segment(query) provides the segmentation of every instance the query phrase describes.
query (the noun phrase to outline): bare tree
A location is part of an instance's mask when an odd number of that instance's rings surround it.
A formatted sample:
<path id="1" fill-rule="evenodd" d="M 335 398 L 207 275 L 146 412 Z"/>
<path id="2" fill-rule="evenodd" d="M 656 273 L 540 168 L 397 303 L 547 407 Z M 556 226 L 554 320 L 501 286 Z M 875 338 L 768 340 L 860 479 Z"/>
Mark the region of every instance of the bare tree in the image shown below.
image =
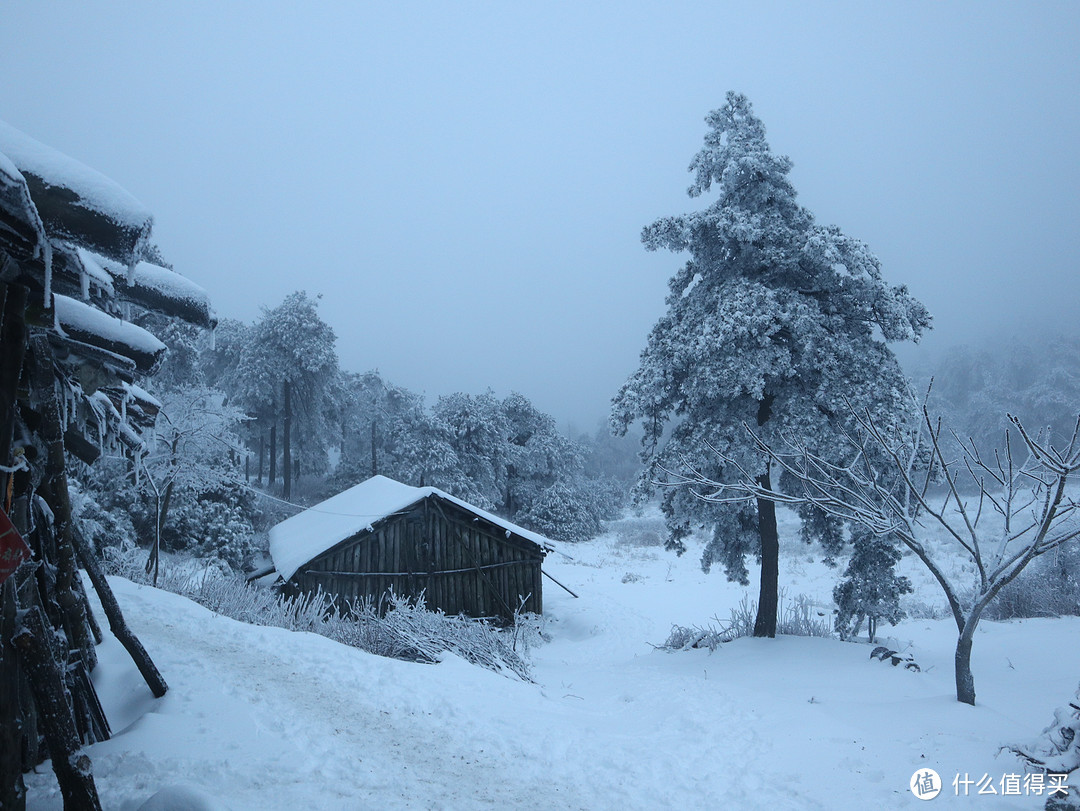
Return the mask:
<path id="1" fill-rule="evenodd" d="M 970 660 L 974 632 L 987 607 L 1002 588 L 1015 579 L 1032 560 L 1079 537 L 1078 501 L 1066 492 L 1067 483 L 1080 469 L 1080 418 L 1063 450 L 1028 432 L 1016 416 L 1008 416 L 1020 438 L 1026 458 L 1019 464 L 1008 431 L 1003 450 L 988 458 L 975 445 L 952 434 L 961 450 L 955 459 L 944 445 L 942 421 L 932 419 L 924 405 L 921 419 L 914 428 L 884 428 L 867 412 L 853 412 L 853 430 L 841 432 L 849 450 L 847 464 L 836 464 L 792 440 L 783 451 L 769 447 L 751 427 L 745 427 L 770 465 L 796 485 L 787 493 L 761 484 L 762 479 L 730 457 L 721 456 L 732 481 L 723 483 L 691 471 L 673 475 L 672 484 L 690 485 L 699 498 L 717 503 L 763 498 L 787 505 L 810 505 L 882 536 L 891 534 L 922 561 L 943 590 L 959 631 L 954 660 L 957 700 L 974 705 L 975 692 Z M 958 553 L 973 565 L 970 582 L 947 571 L 943 560 Z M 944 549 L 930 540 L 935 537 L 945 538 Z"/>

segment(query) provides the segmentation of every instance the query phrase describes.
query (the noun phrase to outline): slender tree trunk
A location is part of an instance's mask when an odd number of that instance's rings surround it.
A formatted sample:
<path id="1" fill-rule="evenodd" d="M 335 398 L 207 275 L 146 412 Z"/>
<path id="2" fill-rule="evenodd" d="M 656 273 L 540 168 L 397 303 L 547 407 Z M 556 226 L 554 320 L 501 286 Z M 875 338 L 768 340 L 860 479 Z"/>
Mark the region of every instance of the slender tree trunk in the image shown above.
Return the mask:
<path id="1" fill-rule="evenodd" d="M 778 607 L 778 569 L 779 547 L 777 522 L 774 502 L 758 498 L 757 503 L 761 549 L 761 570 L 758 609 L 753 636 L 774 638 L 776 634 Z M 758 478 L 758 482 L 763 488 L 770 489 L 770 475 L 766 473 Z"/>
<path id="2" fill-rule="evenodd" d="M 175 476 L 172 476 L 167 483 L 160 505 L 158 527 L 158 538 L 160 538 L 160 531 L 165 526 L 168 514 L 171 506 L 171 502 L 174 490 Z M 177 435 L 171 445 L 171 455 L 172 469 L 175 470 L 178 460 L 178 451 L 179 435 Z"/>
<path id="3" fill-rule="evenodd" d="M 282 461 L 283 485 L 283 497 L 287 500 L 291 498 L 292 490 L 291 430 L 292 426 L 291 387 L 290 381 L 285 381 L 283 385 L 284 410 L 283 429 L 283 457 Z"/>
<path id="4" fill-rule="evenodd" d="M 373 417 L 371 424 L 371 476 L 378 475 L 377 452 L 376 438 L 377 436 L 377 426 L 376 419 Z"/>
<path id="5" fill-rule="evenodd" d="M 972 642 L 971 636 L 966 637 L 962 635 L 958 640 L 954 657 L 957 700 L 971 705 L 975 705 L 975 693 L 973 676 L 970 661 Z"/>
<path id="6" fill-rule="evenodd" d="M 956 692 L 958 701 L 974 706 L 976 698 L 973 675 L 971 667 L 971 653 L 974 634 L 980 619 L 979 614 L 973 612 L 967 618 L 963 629 L 959 635 L 954 657 Z"/>
<path id="7" fill-rule="evenodd" d="M 272 487 L 276 480 L 276 455 L 277 451 L 276 428 L 276 424 L 271 426 L 270 430 L 269 449 L 269 466 L 267 486 Z"/>
<path id="8" fill-rule="evenodd" d="M 259 444 L 259 454 L 258 465 L 257 482 L 260 487 L 263 482 L 264 461 L 265 449 L 265 437 L 260 433 Z"/>

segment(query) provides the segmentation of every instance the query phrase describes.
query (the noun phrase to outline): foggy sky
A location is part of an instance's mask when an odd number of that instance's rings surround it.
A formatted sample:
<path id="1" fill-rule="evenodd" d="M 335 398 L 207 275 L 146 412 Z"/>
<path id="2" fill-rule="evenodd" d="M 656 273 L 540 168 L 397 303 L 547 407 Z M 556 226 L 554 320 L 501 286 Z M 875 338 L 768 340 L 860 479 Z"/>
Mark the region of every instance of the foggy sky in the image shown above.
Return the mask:
<path id="1" fill-rule="evenodd" d="M 453 391 L 520 391 L 560 420 L 591 431 L 636 363 L 649 329 L 663 311 L 666 282 L 687 257 L 643 250 L 640 229 L 657 218 L 703 207 L 686 196 L 689 160 L 702 144 L 705 115 L 732 89 L 748 94 L 776 152 L 791 156 L 800 200 L 824 224 L 836 224 L 879 254 L 888 281 L 906 285 L 936 316 L 929 349 L 1056 321 L 1071 328 L 1080 302 L 1080 3 L 672 3 L 185 3 L 6 3 L 0 6 L 0 118 L 119 181 L 155 213 L 155 239 L 175 268 L 207 289 L 220 316 L 250 321 L 296 288 L 323 296 L 319 311 L 336 332 L 342 365 L 357 372 L 377 367 L 392 382 L 435 396 Z"/>

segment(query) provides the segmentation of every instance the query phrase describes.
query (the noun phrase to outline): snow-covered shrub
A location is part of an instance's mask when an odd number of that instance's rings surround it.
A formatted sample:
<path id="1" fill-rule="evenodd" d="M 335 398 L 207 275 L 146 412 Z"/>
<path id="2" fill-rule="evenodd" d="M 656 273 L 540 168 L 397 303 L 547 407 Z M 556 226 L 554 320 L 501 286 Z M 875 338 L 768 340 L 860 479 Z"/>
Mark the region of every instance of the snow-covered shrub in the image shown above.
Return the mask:
<path id="1" fill-rule="evenodd" d="M 1052 723 L 1045 728 L 1037 741 L 1024 745 L 1014 744 L 1006 747 L 1022 761 L 1029 770 L 1048 779 L 1053 775 L 1064 775 L 1066 779 L 1058 778 L 1057 782 L 1069 785 L 1068 776 L 1080 770 L 1080 688 L 1073 702 L 1056 709 Z M 1070 788 L 1066 797 L 1056 792 L 1048 798 L 1045 808 L 1051 811 L 1072 811 L 1080 808 L 1080 794 L 1075 786 Z"/>
<path id="2" fill-rule="evenodd" d="M 619 546 L 646 547 L 663 547 L 667 536 L 667 530 L 662 517 L 654 516 L 630 516 L 617 521 L 613 527 Z"/>
<path id="3" fill-rule="evenodd" d="M 874 643 L 879 620 L 884 619 L 895 626 L 905 615 L 899 601 L 901 596 L 912 592 L 910 579 L 896 574 L 895 565 L 903 557 L 889 536 L 876 536 L 864 527 L 856 526 L 852 531 L 853 552 L 841 581 L 832 592 L 837 608 L 835 627 L 842 640 L 855 636 L 865 619 L 867 623 L 869 642 Z"/>
<path id="4" fill-rule="evenodd" d="M 986 614 L 987 618 L 997 620 L 1046 616 L 1080 615 L 1080 545 L 1057 549 L 1054 554 L 1035 561 L 1014 580 L 1003 588 L 988 607 Z"/>
<path id="5" fill-rule="evenodd" d="M 921 672 L 921 668 L 910 653 L 901 652 L 891 649 L 886 646 L 877 646 L 870 652 L 870 658 L 883 662 L 889 662 L 892 666 L 897 667 L 903 663 L 905 669 L 915 672 Z"/>
<path id="6" fill-rule="evenodd" d="M 552 539 L 571 542 L 587 540 L 599 534 L 605 509 L 604 503 L 586 488 L 572 486 L 564 481 L 558 481 L 543 490 L 529 506 L 515 515 L 514 520 L 527 528 L 537 531 Z"/>
<path id="7" fill-rule="evenodd" d="M 708 648 L 710 652 L 714 651 L 722 644 L 730 641 L 736 637 L 723 628 L 712 626 L 699 626 L 689 627 L 674 625 L 667 639 L 658 647 L 663 650 L 674 651 Z"/>
<path id="8" fill-rule="evenodd" d="M 169 549 L 188 549 L 200 557 L 220 558 L 233 568 L 239 570 L 245 558 L 256 550 L 256 539 L 251 517 L 254 510 L 252 496 L 237 486 L 183 500 L 172 512 L 169 526 L 163 530 L 163 541 Z"/>
<path id="9" fill-rule="evenodd" d="M 109 508 L 92 491 L 88 491 L 76 478 L 72 477 L 69 481 L 73 518 L 80 525 L 85 536 L 96 550 L 111 546 L 116 546 L 126 543 L 133 545 L 136 538 L 136 530 L 128 509 L 116 506 Z"/>

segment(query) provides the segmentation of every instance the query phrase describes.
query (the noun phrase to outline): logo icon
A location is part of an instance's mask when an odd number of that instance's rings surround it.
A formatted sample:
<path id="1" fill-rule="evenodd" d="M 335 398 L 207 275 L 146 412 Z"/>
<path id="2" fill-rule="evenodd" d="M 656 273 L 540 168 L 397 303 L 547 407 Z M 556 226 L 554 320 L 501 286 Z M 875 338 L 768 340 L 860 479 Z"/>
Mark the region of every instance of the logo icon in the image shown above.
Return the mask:
<path id="1" fill-rule="evenodd" d="M 915 796 L 921 800 L 930 800 L 936 797 L 940 792 L 942 788 L 942 784 L 941 779 L 937 772 L 932 769 L 918 769 L 912 776 L 909 783 L 910 789 Z"/>

